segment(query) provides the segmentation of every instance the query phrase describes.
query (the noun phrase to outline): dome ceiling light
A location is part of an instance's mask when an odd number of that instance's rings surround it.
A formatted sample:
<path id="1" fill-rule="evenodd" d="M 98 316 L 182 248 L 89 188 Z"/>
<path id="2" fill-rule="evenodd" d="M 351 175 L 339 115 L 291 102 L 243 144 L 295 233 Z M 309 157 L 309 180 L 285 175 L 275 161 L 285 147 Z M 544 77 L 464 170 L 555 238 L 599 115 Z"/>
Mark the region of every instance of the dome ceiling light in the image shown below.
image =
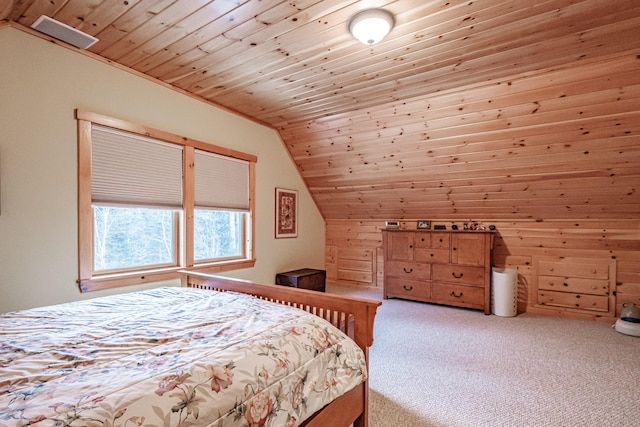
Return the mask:
<path id="1" fill-rule="evenodd" d="M 388 34 L 393 27 L 394 23 L 394 18 L 391 13 L 383 9 L 368 9 L 358 13 L 351 18 L 349 25 L 349 30 L 354 37 L 364 44 L 371 45 L 378 43 Z"/>

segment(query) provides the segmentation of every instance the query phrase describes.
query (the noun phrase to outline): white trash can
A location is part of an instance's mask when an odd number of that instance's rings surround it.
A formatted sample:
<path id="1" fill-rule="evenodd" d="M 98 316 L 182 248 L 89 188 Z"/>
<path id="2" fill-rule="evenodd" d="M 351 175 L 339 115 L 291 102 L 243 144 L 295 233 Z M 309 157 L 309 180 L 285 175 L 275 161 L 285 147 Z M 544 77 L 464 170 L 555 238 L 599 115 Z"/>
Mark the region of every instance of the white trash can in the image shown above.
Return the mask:
<path id="1" fill-rule="evenodd" d="M 492 267 L 491 290 L 491 313 L 503 317 L 513 317 L 517 315 L 517 268 L 500 268 Z"/>

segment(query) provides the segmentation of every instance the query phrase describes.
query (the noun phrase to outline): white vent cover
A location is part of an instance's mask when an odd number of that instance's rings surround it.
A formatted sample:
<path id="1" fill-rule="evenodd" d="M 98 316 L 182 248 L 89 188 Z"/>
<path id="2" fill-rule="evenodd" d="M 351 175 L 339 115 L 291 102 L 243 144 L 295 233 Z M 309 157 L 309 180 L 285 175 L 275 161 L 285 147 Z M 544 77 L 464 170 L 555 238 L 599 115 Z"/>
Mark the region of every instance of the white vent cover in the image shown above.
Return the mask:
<path id="1" fill-rule="evenodd" d="M 32 28 L 38 31 L 65 42 L 79 48 L 84 49 L 88 48 L 98 41 L 98 39 L 65 24 L 55 20 L 47 16 L 42 15 L 33 23 Z"/>

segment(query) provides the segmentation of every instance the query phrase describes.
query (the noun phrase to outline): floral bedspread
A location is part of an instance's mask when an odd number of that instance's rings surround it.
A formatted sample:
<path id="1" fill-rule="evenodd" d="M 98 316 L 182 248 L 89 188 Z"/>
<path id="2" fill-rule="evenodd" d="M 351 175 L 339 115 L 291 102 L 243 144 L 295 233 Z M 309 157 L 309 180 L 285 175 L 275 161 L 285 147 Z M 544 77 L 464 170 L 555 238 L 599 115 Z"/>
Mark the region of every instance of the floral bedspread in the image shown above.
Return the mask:
<path id="1" fill-rule="evenodd" d="M 364 354 L 351 340 L 324 320 L 303 311 L 236 293 L 225 293 L 187 288 L 168 287 L 9 313 L 0 315 L 0 425 L 5 426 L 258 426 L 296 426 L 326 404 L 366 379 Z"/>

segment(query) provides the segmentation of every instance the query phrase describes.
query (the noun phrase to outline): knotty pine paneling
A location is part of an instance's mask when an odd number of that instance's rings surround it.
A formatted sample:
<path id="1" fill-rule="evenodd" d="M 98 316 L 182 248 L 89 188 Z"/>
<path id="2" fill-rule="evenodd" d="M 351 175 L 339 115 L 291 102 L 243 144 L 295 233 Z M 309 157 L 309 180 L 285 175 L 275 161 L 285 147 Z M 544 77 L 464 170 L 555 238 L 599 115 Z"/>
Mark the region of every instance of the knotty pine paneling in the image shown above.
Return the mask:
<path id="1" fill-rule="evenodd" d="M 545 69 L 500 80 L 409 99 L 291 126 L 282 130 L 282 136 L 325 219 L 374 219 L 430 217 L 457 220 L 480 217 L 496 220 L 625 220 L 640 218 L 640 54 L 633 53 L 575 62 L 571 66 Z"/>
<path id="2" fill-rule="evenodd" d="M 533 273 L 532 268 L 534 257 L 557 257 L 595 259 L 605 261 L 616 260 L 617 289 L 616 294 L 616 313 L 620 312 L 623 302 L 634 302 L 640 306 L 640 222 L 631 220 L 623 221 L 595 221 L 591 220 L 575 221 L 501 221 L 481 220 L 484 225 L 494 224 L 498 228 L 495 233 L 492 266 L 518 268 L 518 312 L 530 311 L 535 299 L 532 290 Z M 350 286 L 365 286 L 382 290 L 384 269 L 381 252 L 383 220 L 326 220 L 327 268 L 327 280 L 333 283 Z M 377 253 L 377 283 L 367 283 L 339 280 L 336 275 L 336 266 L 339 261 L 338 257 L 330 255 L 339 253 L 340 249 L 371 251 Z M 463 222 L 432 218 L 432 224 L 444 224 L 449 228 L 454 222 L 461 227 Z M 417 219 L 429 219 L 423 217 L 415 219 L 402 221 L 402 228 L 415 229 Z M 548 310 L 546 314 L 563 315 L 562 310 Z"/>
<path id="3" fill-rule="evenodd" d="M 235 0 L 80 1 L 74 0 L 19 0 L 0 3 L 0 21 L 8 21 L 27 30 L 40 15 L 44 14 L 99 38 L 89 51 L 105 60 L 147 75 L 199 98 L 219 105 L 277 129 L 295 127 L 298 123 L 346 114 L 394 102 L 400 111 L 404 102 L 414 97 L 428 97 L 468 85 L 498 82 L 506 76 L 563 66 L 574 61 L 586 62 L 609 55 L 637 51 L 640 38 L 640 3 L 636 0 L 518 0 L 446 1 L 398 0 L 382 2 L 365 2 L 357 0 Z M 362 8 L 382 6 L 394 15 L 396 24 L 383 42 L 366 48 L 348 33 L 348 22 Z"/>

